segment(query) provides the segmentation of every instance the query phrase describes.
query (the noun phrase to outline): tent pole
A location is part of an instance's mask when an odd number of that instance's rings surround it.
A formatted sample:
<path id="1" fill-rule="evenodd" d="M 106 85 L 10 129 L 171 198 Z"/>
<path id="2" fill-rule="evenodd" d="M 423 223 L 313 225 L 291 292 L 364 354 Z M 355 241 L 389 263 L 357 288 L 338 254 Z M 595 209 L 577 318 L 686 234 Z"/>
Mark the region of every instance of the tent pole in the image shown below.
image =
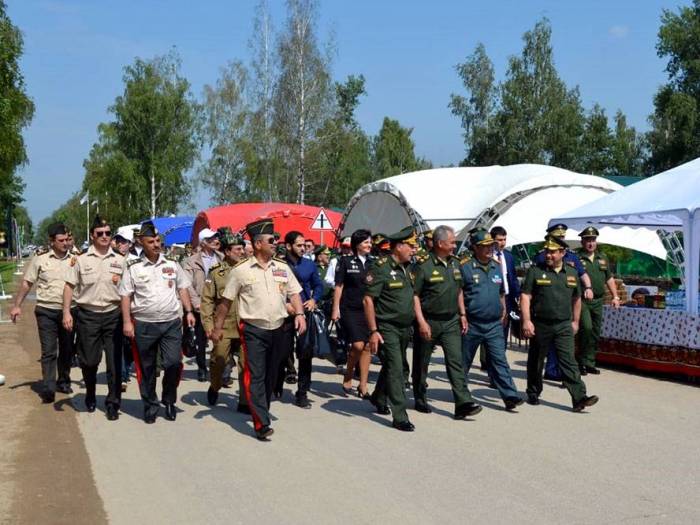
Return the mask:
<path id="1" fill-rule="evenodd" d="M 698 297 L 700 273 L 700 217 L 694 209 L 689 216 L 689 224 L 688 241 L 684 240 L 684 247 L 686 255 L 686 292 L 689 296 L 688 304 L 691 315 L 698 315 Z"/>

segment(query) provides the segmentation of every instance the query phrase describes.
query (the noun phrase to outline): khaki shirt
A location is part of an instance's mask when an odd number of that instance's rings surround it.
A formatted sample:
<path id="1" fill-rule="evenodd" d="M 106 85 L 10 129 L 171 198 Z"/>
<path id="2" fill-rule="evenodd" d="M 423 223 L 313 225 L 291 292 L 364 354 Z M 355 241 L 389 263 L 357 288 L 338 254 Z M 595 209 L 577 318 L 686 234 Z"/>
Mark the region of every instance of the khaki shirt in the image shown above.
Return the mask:
<path id="1" fill-rule="evenodd" d="M 266 268 L 262 267 L 254 256 L 243 260 L 232 269 L 228 283 L 223 293 L 223 297 L 233 301 L 238 300 L 238 313 L 240 320 L 247 322 L 261 329 L 272 330 L 280 327 L 288 316 L 286 305 L 287 299 L 295 294 L 299 294 L 302 289 L 289 266 L 280 259 L 272 258 Z"/>
<path id="2" fill-rule="evenodd" d="M 201 251 L 184 260 L 183 269 L 188 275 L 192 284 L 188 290 L 193 307 L 196 311 L 200 309 L 201 295 L 204 288 L 207 277 L 207 272 L 205 272 L 205 267 L 203 259 L 203 254 Z M 214 251 L 212 267 L 220 262 L 223 258 L 216 252 Z"/>
<path id="3" fill-rule="evenodd" d="M 54 310 L 62 310 L 63 306 L 63 293 L 67 273 L 76 262 L 76 258 L 67 252 L 63 258 L 59 258 L 53 250 L 49 250 L 48 252 L 34 257 L 30 260 L 29 265 L 25 271 L 23 279 L 32 284 L 36 284 L 36 295 L 37 299 L 36 304 L 42 307 Z"/>
<path id="4" fill-rule="evenodd" d="M 85 253 L 77 257 L 76 264 L 69 269 L 66 276 L 66 282 L 74 287 L 74 298 L 77 305 L 93 312 L 111 312 L 120 306 L 120 297 L 118 293 L 118 287 L 123 271 L 124 257 L 110 248 L 105 256 L 101 256 L 92 244 Z"/>
<path id="5" fill-rule="evenodd" d="M 227 261 L 223 261 L 211 267 L 202 292 L 200 310 L 202 324 L 206 332 L 214 329 L 215 318 L 215 309 L 221 301 L 223 293 L 229 279 L 232 267 Z M 234 299 L 223 326 L 223 338 L 239 338 L 237 311 L 237 303 Z"/>
<path id="6" fill-rule="evenodd" d="M 182 315 L 178 294 L 179 290 L 188 288 L 191 284 L 189 279 L 178 263 L 165 257 L 161 254 L 155 263 L 150 262 L 143 253 L 141 257 L 126 262 L 123 276 L 118 288 L 119 295 L 123 297 L 132 297 L 131 312 L 136 321 L 149 322 L 163 322 L 175 320 Z"/>

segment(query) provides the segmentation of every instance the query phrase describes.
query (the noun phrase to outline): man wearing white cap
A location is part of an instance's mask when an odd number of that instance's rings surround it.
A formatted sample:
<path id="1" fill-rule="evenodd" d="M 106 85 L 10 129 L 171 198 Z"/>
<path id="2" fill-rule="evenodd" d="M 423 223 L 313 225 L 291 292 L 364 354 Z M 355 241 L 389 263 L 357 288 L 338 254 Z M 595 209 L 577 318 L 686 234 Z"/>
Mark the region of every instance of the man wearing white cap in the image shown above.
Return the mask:
<path id="1" fill-rule="evenodd" d="M 196 323 L 195 330 L 197 343 L 196 358 L 198 369 L 198 381 L 203 382 L 208 380 L 206 357 L 207 338 L 201 320 L 200 312 L 201 296 L 210 268 L 223 260 L 219 252 L 220 244 L 218 233 L 208 228 L 204 228 L 198 233 L 199 251 L 185 260 L 183 268 L 190 278 L 192 284 L 188 290 L 191 298 Z"/>

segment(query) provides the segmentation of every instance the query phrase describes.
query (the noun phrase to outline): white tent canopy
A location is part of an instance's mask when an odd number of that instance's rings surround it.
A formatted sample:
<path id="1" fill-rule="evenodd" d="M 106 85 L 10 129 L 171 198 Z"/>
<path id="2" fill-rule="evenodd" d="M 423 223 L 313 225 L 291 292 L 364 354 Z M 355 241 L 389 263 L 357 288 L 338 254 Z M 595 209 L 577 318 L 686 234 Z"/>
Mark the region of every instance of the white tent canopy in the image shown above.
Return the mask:
<path id="1" fill-rule="evenodd" d="M 341 225 L 341 235 L 348 235 L 360 227 L 385 233 L 392 233 L 412 224 L 421 229 L 433 228 L 440 224 L 450 225 L 458 232 L 458 238 L 465 239 L 467 231 L 478 224 L 487 228 L 496 224 L 506 227 L 510 245 L 541 241 L 549 218 L 618 190 L 621 186 L 604 178 L 576 173 L 551 166 L 521 164 L 523 165 L 433 169 L 399 175 L 368 184 L 359 189 L 348 204 Z M 666 251 L 655 233 L 644 230 L 622 231 L 603 228 L 601 235 L 604 242 L 630 248 L 662 258 L 666 258 Z M 577 239 L 575 228 L 569 231 L 568 237 Z"/>
<path id="2" fill-rule="evenodd" d="M 698 313 L 698 283 L 700 271 L 700 215 L 697 210 L 700 205 L 700 158 L 692 161 L 632 185 L 589 204 L 560 215 L 549 222 L 562 222 L 580 229 L 592 224 L 611 228 L 643 228 L 647 230 L 683 231 L 684 265 L 686 293 L 686 304 L 689 312 Z"/>

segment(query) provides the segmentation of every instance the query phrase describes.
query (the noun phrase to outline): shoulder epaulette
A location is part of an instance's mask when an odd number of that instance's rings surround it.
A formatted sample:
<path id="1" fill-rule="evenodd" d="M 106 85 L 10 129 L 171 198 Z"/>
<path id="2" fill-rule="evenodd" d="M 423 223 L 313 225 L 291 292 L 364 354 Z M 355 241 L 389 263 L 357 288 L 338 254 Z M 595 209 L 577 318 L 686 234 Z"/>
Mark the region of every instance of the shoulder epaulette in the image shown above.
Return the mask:
<path id="1" fill-rule="evenodd" d="M 209 268 L 210 273 L 211 272 L 221 267 L 221 263 L 219 262 L 217 262 Z"/>
<path id="2" fill-rule="evenodd" d="M 471 261 L 472 259 L 470 255 L 464 255 L 459 259 L 459 263 L 462 265 L 467 263 Z"/>
<path id="3" fill-rule="evenodd" d="M 175 262 L 179 262 L 177 258 L 171 255 L 164 255 L 164 258 L 169 261 Z"/>
<path id="4" fill-rule="evenodd" d="M 134 265 L 142 261 L 142 260 L 139 256 L 139 258 L 128 260 L 127 261 L 127 268 L 129 268 Z"/>
<path id="5" fill-rule="evenodd" d="M 382 256 L 374 260 L 373 263 L 376 266 L 383 266 L 387 261 L 388 260 L 386 256 Z"/>
<path id="6" fill-rule="evenodd" d="M 249 257 L 245 257 L 236 263 L 233 267 L 234 268 L 238 267 L 239 266 L 245 262 L 249 260 Z"/>
<path id="7" fill-rule="evenodd" d="M 423 264 L 429 260 L 430 258 L 431 257 L 427 254 L 425 255 L 417 255 L 416 258 L 416 262 L 419 264 Z"/>
<path id="8" fill-rule="evenodd" d="M 285 263 L 283 264 L 288 265 L 288 262 L 284 259 L 276 256 L 272 258 L 272 259 L 278 262 Z"/>

